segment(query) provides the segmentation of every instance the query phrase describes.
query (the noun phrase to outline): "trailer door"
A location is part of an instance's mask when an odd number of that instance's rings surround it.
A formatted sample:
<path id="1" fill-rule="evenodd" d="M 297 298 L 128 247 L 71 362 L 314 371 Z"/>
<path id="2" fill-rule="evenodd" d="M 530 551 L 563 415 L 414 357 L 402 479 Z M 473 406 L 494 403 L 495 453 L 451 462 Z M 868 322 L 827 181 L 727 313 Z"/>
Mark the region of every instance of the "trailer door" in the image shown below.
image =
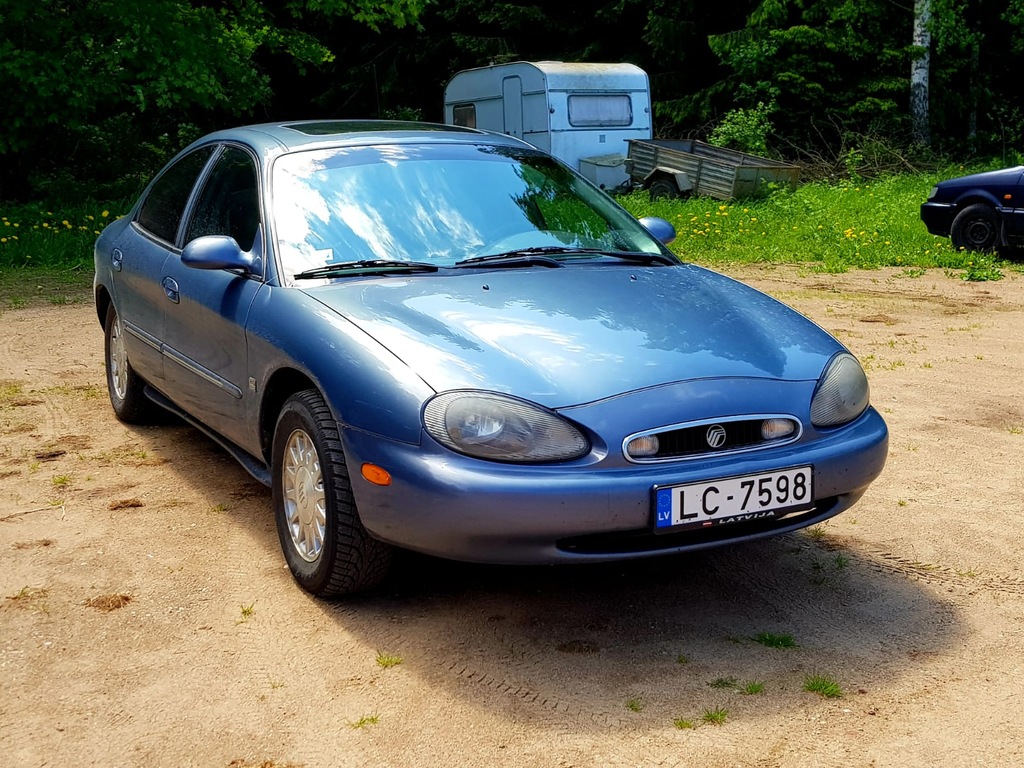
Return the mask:
<path id="1" fill-rule="evenodd" d="M 504 111 L 504 133 L 520 139 L 523 139 L 523 113 L 522 82 L 520 77 L 516 76 L 503 78 L 502 85 L 502 91 Z"/>

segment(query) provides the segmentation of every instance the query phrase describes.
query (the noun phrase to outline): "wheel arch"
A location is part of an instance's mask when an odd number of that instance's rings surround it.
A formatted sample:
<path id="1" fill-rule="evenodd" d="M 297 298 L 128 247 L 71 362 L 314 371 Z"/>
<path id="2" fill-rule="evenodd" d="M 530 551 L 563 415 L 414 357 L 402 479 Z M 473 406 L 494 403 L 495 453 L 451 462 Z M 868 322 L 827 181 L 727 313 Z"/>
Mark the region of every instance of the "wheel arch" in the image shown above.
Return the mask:
<path id="1" fill-rule="evenodd" d="M 956 199 L 955 204 L 956 214 L 970 206 L 976 204 L 983 204 L 991 206 L 997 213 L 1000 206 L 1000 201 L 993 195 L 983 190 L 971 189 Z"/>
<path id="2" fill-rule="evenodd" d="M 97 313 L 97 317 L 101 327 L 105 326 L 107 313 L 112 303 L 112 298 L 106 287 L 102 285 L 98 285 L 95 289 L 95 306 Z"/>
<path id="3" fill-rule="evenodd" d="M 678 195 L 683 196 L 691 192 L 694 187 L 688 175 L 685 171 L 680 171 L 659 166 L 653 169 L 643 180 L 643 189 L 649 189 L 655 183 L 659 181 L 664 181 L 674 186 Z"/>
<path id="4" fill-rule="evenodd" d="M 265 385 L 260 407 L 259 425 L 260 445 L 263 458 L 267 465 L 271 465 L 271 457 L 275 429 L 279 414 L 287 399 L 298 392 L 313 389 L 323 398 L 325 396 L 315 382 L 307 374 L 292 368 L 283 368 L 274 372 Z"/>

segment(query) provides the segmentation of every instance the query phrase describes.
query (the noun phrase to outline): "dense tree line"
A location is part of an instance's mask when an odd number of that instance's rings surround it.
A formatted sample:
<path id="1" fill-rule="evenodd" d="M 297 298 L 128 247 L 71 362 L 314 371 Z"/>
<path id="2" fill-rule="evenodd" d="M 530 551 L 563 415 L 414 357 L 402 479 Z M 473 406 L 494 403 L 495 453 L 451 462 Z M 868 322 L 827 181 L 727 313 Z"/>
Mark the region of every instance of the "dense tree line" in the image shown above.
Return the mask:
<path id="1" fill-rule="evenodd" d="M 975 153 L 1011 155 L 1018 150 L 1024 121 L 1024 93 L 1017 83 L 1017 65 L 1024 61 L 1024 0 L 744 0 L 720 4 L 690 0 L 599 0 L 584 14 L 577 5 L 537 0 L 0 0 L 0 82 L 5 98 L 0 136 L 0 198 L 129 192 L 173 151 L 209 128 L 260 120 L 338 117 L 417 117 L 440 120 L 444 84 L 457 70 L 508 60 L 632 61 L 649 72 L 659 135 L 709 136 L 794 159 L 838 158 L 878 142 L 902 150 L 929 149 L 962 157 Z M 926 110 L 915 124 L 911 109 L 911 73 L 915 72 L 914 103 Z"/>

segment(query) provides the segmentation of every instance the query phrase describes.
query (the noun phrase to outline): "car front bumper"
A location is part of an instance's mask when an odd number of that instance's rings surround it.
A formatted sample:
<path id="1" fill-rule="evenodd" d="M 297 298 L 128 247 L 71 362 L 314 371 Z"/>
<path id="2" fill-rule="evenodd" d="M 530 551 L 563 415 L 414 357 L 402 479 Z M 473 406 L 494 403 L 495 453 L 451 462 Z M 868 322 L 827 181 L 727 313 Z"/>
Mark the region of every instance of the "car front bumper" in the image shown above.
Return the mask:
<path id="1" fill-rule="evenodd" d="M 856 502 L 884 466 L 888 440 L 886 424 L 872 408 L 853 423 L 808 440 L 773 449 L 700 460 L 648 465 L 589 466 L 500 464 L 467 458 L 444 449 L 425 435 L 420 446 L 388 441 L 363 432 L 345 430 L 344 441 L 355 498 L 364 525 L 376 537 L 399 546 L 429 554 L 466 561 L 518 564 L 611 560 L 687 551 L 771 536 L 811 525 L 841 512 Z M 815 509 L 779 518 L 718 525 L 709 528 L 653 534 L 653 488 L 765 472 L 808 464 L 813 466 Z M 360 466 L 366 461 L 388 469 L 393 483 L 385 487 L 371 484 L 360 475 Z"/>
<path id="2" fill-rule="evenodd" d="M 952 223 L 958 212 L 955 204 L 933 202 L 929 201 L 922 204 L 920 211 L 920 218 L 931 235 L 948 237 L 951 231 Z"/>

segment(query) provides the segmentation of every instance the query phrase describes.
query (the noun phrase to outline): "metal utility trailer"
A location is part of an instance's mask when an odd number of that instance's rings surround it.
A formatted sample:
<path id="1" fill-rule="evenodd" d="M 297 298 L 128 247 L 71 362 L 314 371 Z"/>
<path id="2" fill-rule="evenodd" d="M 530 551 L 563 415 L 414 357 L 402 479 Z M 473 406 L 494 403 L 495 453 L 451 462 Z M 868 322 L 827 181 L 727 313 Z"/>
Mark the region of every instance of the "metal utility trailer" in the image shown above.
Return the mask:
<path id="1" fill-rule="evenodd" d="M 771 184 L 795 187 L 799 176 L 798 166 L 708 144 L 695 140 L 635 140 L 630 140 L 626 168 L 633 183 L 649 190 L 652 198 L 671 197 L 693 194 L 724 199 L 753 196 L 765 193 Z"/>

